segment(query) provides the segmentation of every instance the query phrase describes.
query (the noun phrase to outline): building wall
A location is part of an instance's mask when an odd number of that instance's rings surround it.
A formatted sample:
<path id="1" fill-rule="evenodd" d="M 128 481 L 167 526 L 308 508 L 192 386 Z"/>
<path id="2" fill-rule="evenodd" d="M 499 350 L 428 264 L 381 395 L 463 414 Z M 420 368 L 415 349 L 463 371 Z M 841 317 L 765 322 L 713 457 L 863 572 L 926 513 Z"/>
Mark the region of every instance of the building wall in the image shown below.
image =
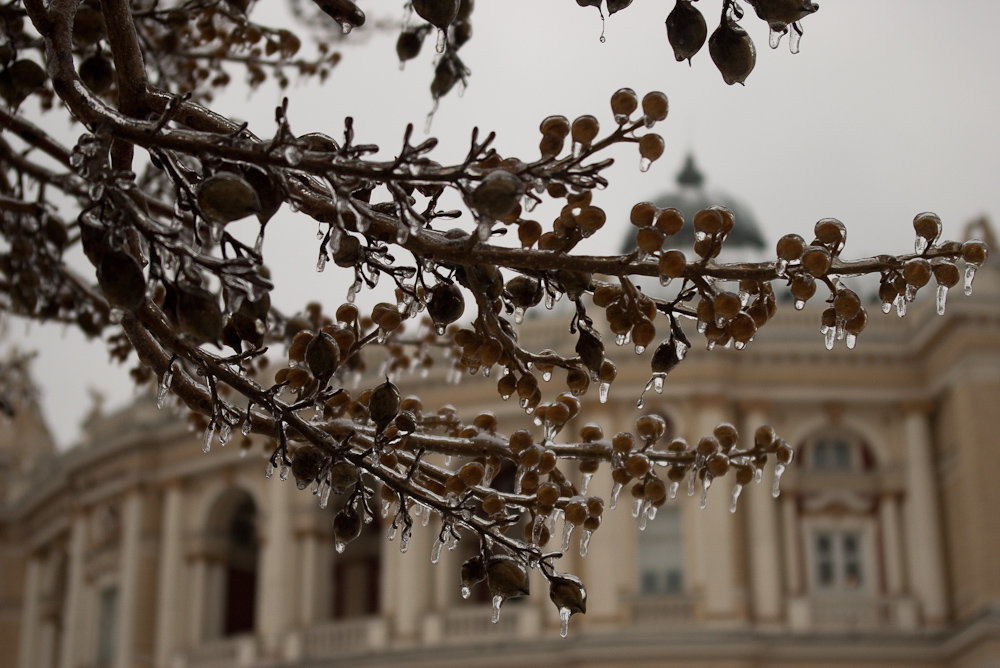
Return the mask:
<path id="1" fill-rule="evenodd" d="M 0 511 L 0 647 L 24 668 L 99 668 L 105 652 L 115 666 L 300 666 L 336 664 L 430 666 L 502 665 L 647 666 L 989 666 L 1000 662 L 1000 572 L 997 566 L 1000 451 L 992 414 L 1000 401 L 1000 282 L 996 271 L 983 270 L 972 298 L 953 298 L 943 318 L 921 301 L 903 321 L 875 314 L 857 349 L 826 351 L 816 327 L 818 310 L 782 311 L 746 351 L 695 351 L 670 377 L 662 395 L 647 393 L 644 410 L 666 414 L 676 434 L 693 441 L 724 420 L 748 434 L 765 421 L 796 446 L 797 454 L 773 500 L 770 465 L 761 484 L 748 486 L 730 514 L 731 478 L 712 486 L 705 510 L 683 490 L 661 513 L 675 507 L 682 536 L 683 587 L 667 595 L 644 595 L 637 568 L 644 543 L 626 491 L 594 537 L 586 558 L 580 558 L 578 533 L 558 568 L 580 575 L 589 587 L 588 614 L 571 620 L 571 642 L 558 637 L 559 620 L 540 575 L 532 575 L 533 597 L 504 605 L 498 625 L 489 623 L 489 605 L 462 601 L 458 591 L 459 551 L 444 551 L 438 564 L 429 562 L 437 524 L 415 530 L 404 554 L 398 538 L 386 542 L 384 523 L 340 556 L 333 548 L 329 518 L 309 492 L 262 474 L 267 454 L 262 439 L 243 458 L 236 444 L 201 455 L 200 436 L 187 433 L 182 419 L 141 399 L 130 410 L 93 420 L 85 442 L 54 459 L 43 457 Z M 226 636 L 226 582 L 239 577 L 229 541 L 237 508 L 249 499 L 253 519 L 250 539 L 257 547 L 253 631 Z M 609 403 L 588 399 L 581 420 L 602 423 L 608 436 L 633 427 L 636 397 L 650 376 L 645 362 L 623 349 Z M 494 380 L 451 384 L 407 377 L 407 391 L 419 392 L 427 407 L 459 402 L 464 417 L 489 408 L 503 420 L 521 415 L 516 405 L 498 401 Z M 567 339 L 563 320 L 526 322 L 522 336 L 555 348 Z M 364 597 L 378 597 L 378 613 L 336 618 L 336 583 L 353 591 L 348 608 L 365 611 Z M 607 498 L 612 483 L 605 467 L 591 481 L 590 490 Z M 854 543 L 861 571 L 850 571 Z M 380 579 L 363 580 L 379 561 Z M 818 465 L 843 455 L 845 466 Z"/>

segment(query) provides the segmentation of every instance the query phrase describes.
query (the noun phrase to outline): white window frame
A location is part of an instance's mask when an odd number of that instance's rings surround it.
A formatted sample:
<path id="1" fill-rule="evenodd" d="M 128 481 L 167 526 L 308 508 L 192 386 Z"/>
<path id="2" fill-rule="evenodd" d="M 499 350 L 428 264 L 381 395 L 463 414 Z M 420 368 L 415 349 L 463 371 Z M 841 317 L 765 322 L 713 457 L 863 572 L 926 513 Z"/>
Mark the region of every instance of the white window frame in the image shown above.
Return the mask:
<path id="1" fill-rule="evenodd" d="M 807 579 L 811 591 L 816 594 L 847 595 L 875 595 L 879 589 L 878 579 L 880 575 L 878 556 L 876 548 L 877 532 L 877 523 L 873 517 L 861 516 L 814 516 L 803 518 L 802 525 L 806 559 Z M 847 588 L 841 585 L 829 586 L 820 583 L 818 574 L 819 556 L 816 545 L 818 536 L 824 532 L 838 536 L 851 533 L 856 534 L 861 542 L 859 553 L 861 565 L 861 581 L 856 588 Z"/>

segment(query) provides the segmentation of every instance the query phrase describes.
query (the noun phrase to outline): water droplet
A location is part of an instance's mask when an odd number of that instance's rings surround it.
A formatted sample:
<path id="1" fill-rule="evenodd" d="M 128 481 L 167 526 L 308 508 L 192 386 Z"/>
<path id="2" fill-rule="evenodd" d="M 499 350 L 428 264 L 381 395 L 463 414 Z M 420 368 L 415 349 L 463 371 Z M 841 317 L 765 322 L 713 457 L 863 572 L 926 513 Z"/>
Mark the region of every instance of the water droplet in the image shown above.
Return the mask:
<path id="1" fill-rule="evenodd" d="M 639 167 L 640 172 L 647 172 L 652 164 L 652 160 L 644 156 L 640 158 Z"/>
<path id="2" fill-rule="evenodd" d="M 606 382 L 601 382 L 599 386 L 599 400 L 602 404 L 607 402 L 610 388 L 610 383 Z"/>
<path id="3" fill-rule="evenodd" d="M 636 345 L 635 348 L 635 353 L 636 355 L 640 355 L 645 351 L 646 347 L 642 345 Z"/>
<path id="4" fill-rule="evenodd" d="M 343 35 L 347 35 L 351 32 L 354 27 L 352 23 L 346 21 L 342 21 L 340 25 Z"/>
<path id="5" fill-rule="evenodd" d="M 436 43 L 435 48 L 436 52 L 440 54 L 444 53 L 447 43 L 447 32 L 443 29 L 439 28 L 438 30 Z"/>
<path id="6" fill-rule="evenodd" d="M 795 309 L 800 311 L 804 309 L 806 305 L 806 301 L 801 299 L 795 299 L 794 302 L 794 307 Z"/>
<path id="7" fill-rule="evenodd" d="M 893 305 L 891 301 L 884 301 L 881 305 L 881 309 L 884 314 L 888 314 L 891 310 Z"/>
<path id="8" fill-rule="evenodd" d="M 753 476 L 753 481 L 758 484 L 762 481 L 763 475 L 763 468 L 755 468 Z"/>
<path id="9" fill-rule="evenodd" d="M 743 489 L 743 484 L 737 483 L 734 487 L 732 492 L 730 508 L 730 513 L 735 513 L 737 509 L 737 505 L 739 497 Z"/>
<path id="10" fill-rule="evenodd" d="M 342 554 L 345 550 L 346 546 L 346 542 L 337 538 L 335 541 L 335 549 L 338 554 Z"/>
<path id="11" fill-rule="evenodd" d="M 471 588 L 466 585 L 461 585 L 461 595 L 463 599 L 469 599 L 471 595 Z"/>
<path id="12" fill-rule="evenodd" d="M 570 609 L 566 607 L 559 607 L 560 627 L 560 634 L 562 638 L 566 638 L 568 634 L 569 621 L 572 613 Z"/>
<path id="13" fill-rule="evenodd" d="M 775 466 L 774 476 L 772 490 L 772 497 L 777 498 L 780 494 L 780 480 L 785 470 L 785 465 L 779 461 Z"/>
<path id="14" fill-rule="evenodd" d="M 943 285 L 938 285 L 936 293 L 936 308 L 937 314 L 942 315 L 945 313 L 948 287 Z"/>
<path id="15" fill-rule="evenodd" d="M 588 529 L 584 529 L 581 536 L 580 547 L 579 553 L 581 557 L 586 557 L 588 552 L 589 544 L 593 533 L 594 532 Z"/>
<path id="16" fill-rule="evenodd" d="M 857 341 L 857 335 L 852 333 L 847 333 L 845 336 L 845 341 L 847 348 L 852 350 L 855 348 Z"/>
<path id="17" fill-rule="evenodd" d="M 965 268 L 964 279 L 964 294 L 967 296 L 971 296 L 973 289 L 973 282 L 977 268 L 976 265 L 967 264 Z"/>

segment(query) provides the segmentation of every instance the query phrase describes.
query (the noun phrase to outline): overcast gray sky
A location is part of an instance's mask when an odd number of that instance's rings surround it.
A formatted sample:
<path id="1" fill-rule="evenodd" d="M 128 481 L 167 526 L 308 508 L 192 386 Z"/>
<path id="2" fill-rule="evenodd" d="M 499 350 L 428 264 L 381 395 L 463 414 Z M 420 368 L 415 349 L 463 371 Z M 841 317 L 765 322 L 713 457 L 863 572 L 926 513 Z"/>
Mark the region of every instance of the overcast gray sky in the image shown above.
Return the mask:
<path id="1" fill-rule="evenodd" d="M 958 236 L 967 220 L 984 213 L 995 220 L 1000 208 L 1000 135 L 996 128 L 1000 79 L 994 43 L 1000 8 L 995 1 L 933 2 L 922 0 L 820 0 L 820 12 L 807 18 L 799 55 L 789 53 L 786 39 L 776 51 L 767 47 L 767 27 L 749 12 L 743 22 L 758 46 L 757 65 L 744 87 L 725 85 L 705 50 L 694 58 L 693 67 L 674 62 L 663 24 L 672 2 L 641 0 L 608 20 L 603 44 L 597 10 L 578 7 L 573 0 L 477 0 L 471 41 L 462 52 L 472 73 L 467 91 L 443 98 L 430 133 L 440 138 L 439 162 L 461 160 L 473 125 L 498 132 L 497 149 L 529 160 L 537 156 L 538 123 L 545 115 L 592 113 L 610 127 L 609 97 L 618 87 L 665 91 L 671 100 L 670 117 L 657 127 L 666 140 L 666 153 L 647 173 L 639 173 L 635 146 L 613 153 L 619 162 L 607 173 L 612 185 L 595 198 L 612 220 L 623 220 L 632 204 L 669 189 L 687 151 L 695 152 L 710 189 L 722 190 L 749 204 L 770 241 L 789 231 L 809 236 L 816 219 L 833 215 L 848 224 L 847 257 L 912 249 L 912 215 L 932 209 L 944 219 L 946 235 Z M 393 157 L 407 121 L 421 128 L 431 104 L 428 88 L 433 73 L 433 42 L 428 42 L 419 58 L 400 71 L 394 55 L 395 33 L 373 34 L 362 29 L 352 34 L 342 47 L 344 58 L 326 83 L 293 84 L 291 114 L 295 132 L 323 131 L 339 136 L 344 115 L 354 116 L 358 140 L 382 145 L 384 156 Z M 98 387 L 114 406 L 133 396 L 124 369 L 106 366 L 107 354 L 99 344 L 84 344 L 75 333 L 11 321 L 10 335 L 23 346 L 44 348 L 35 366 L 51 425 L 62 445 L 72 443 L 88 404 L 86 387 Z M 276 279 L 275 301 L 290 312 L 318 294 L 330 305 L 342 300 L 347 283 L 332 271 L 315 274 L 315 226 L 283 209 L 271 226 L 266 254 Z M 280 92 L 269 89 L 250 99 L 235 86 L 220 107 L 248 121 L 259 135 L 270 135 Z M 359 1 L 371 18 L 403 19 L 402 2 Z M 718 19 L 719 0 L 700 0 L 711 31 Z M 622 227 L 597 238 L 617 247 Z M 281 12 L 283 4 L 271 1 L 268 12 Z M 279 239 L 275 233 L 280 224 L 289 231 Z"/>

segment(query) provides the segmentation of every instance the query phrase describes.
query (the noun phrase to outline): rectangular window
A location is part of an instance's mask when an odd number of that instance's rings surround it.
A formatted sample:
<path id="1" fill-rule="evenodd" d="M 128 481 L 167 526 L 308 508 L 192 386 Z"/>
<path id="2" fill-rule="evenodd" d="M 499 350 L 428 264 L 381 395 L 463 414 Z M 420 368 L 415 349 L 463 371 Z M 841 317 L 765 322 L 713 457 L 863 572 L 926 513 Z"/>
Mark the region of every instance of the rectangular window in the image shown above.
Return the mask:
<path id="1" fill-rule="evenodd" d="M 864 576 L 861 533 L 854 531 L 819 531 L 814 534 L 814 544 L 815 582 L 820 589 L 849 591 L 862 588 Z"/>
<path id="2" fill-rule="evenodd" d="M 95 663 L 95 668 L 109 668 L 113 665 L 115 653 L 117 619 L 118 609 L 118 589 L 115 585 L 104 589 L 100 593 L 99 602 L 97 651 Z"/>
<path id="3" fill-rule="evenodd" d="M 640 594 L 651 596 L 682 593 L 684 589 L 683 548 L 680 515 L 677 508 L 664 507 L 660 508 L 654 520 L 648 522 L 645 530 L 639 534 L 638 569 L 638 582 Z"/>
<path id="4" fill-rule="evenodd" d="M 851 443 L 842 439 L 827 438 L 817 440 L 813 449 L 812 466 L 818 470 L 841 471 L 853 469 Z"/>

